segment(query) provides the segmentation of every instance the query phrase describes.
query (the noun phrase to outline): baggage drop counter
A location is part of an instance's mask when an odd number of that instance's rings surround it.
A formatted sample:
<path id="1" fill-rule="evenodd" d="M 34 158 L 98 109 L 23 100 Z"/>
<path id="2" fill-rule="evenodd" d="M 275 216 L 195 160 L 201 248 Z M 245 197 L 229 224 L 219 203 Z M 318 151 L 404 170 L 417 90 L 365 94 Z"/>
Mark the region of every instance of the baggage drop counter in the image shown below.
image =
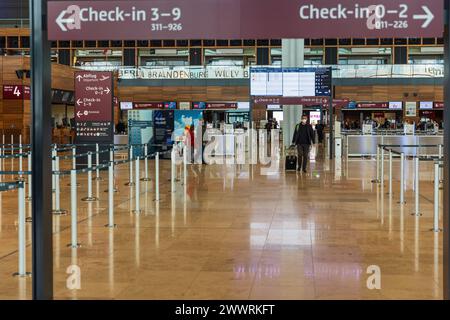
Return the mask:
<path id="1" fill-rule="evenodd" d="M 439 156 L 439 147 L 436 145 L 443 144 L 443 135 L 394 135 L 390 136 L 372 135 L 344 135 L 344 149 L 347 157 L 353 157 L 376 156 L 377 152 L 377 145 L 381 144 L 386 145 L 435 145 L 437 147 L 407 148 L 409 147 L 398 148 L 398 152 L 402 152 L 408 155 L 416 155 L 417 152 L 419 155 Z"/>

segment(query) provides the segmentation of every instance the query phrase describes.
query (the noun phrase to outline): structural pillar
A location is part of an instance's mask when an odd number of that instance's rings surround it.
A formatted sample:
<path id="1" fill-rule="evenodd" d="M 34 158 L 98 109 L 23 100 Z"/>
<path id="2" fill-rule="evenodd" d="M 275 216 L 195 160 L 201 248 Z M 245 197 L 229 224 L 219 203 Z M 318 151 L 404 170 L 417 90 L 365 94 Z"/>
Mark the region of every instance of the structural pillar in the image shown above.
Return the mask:
<path id="1" fill-rule="evenodd" d="M 444 110 L 444 193 L 443 198 L 444 202 L 443 207 L 443 276 L 443 296 L 445 300 L 450 300 L 450 276 L 449 272 L 450 260 L 449 252 L 450 246 L 450 184 L 449 182 L 450 176 L 450 114 L 449 110 Z M 444 100 L 445 100 L 444 104 L 446 109 L 450 107 L 450 33 L 449 29 L 450 17 L 450 0 L 445 0 L 445 11 L 444 45 L 445 59 Z"/>
<path id="2" fill-rule="evenodd" d="M 282 39 L 282 67 L 286 68 L 291 67 L 304 67 L 304 39 Z M 303 106 L 299 105 L 291 106 L 283 106 L 283 139 L 285 147 L 290 147 L 296 124 L 300 122 L 303 111 Z"/>
<path id="3" fill-rule="evenodd" d="M 53 299 L 53 257 L 52 234 L 52 221 L 51 140 L 52 135 L 51 128 L 51 66 L 50 45 L 47 34 L 47 0 L 32 0 L 30 4 L 31 34 L 31 93 L 32 121 L 31 130 L 32 168 L 33 172 L 32 189 L 32 298 L 38 300 L 48 300 Z"/>

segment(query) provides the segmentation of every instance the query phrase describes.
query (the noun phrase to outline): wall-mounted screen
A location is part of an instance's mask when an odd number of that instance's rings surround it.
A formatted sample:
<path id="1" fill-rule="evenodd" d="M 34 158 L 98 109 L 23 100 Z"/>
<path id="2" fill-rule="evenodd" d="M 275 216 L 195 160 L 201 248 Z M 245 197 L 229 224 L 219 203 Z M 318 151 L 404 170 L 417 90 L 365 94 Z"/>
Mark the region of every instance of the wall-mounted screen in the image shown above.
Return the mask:
<path id="1" fill-rule="evenodd" d="M 197 109 L 195 110 L 201 109 L 205 109 L 206 107 L 206 103 L 204 102 L 193 102 L 192 107 L 192 109 Z"/>
<path id="2" fill-rule="evenodd" d="M 164 109 L 172 110 L 176 109 L 177 105 L 177 103 L 175 102 L 164 102 Z"/>
<path id="3" fill-rule="evenodd" d="M 422 110 L 432 110 L 433 108 L 433 102 L 431 101 L 421 101 L 419 105 L 419 109 Z"/>
<path id="4" fill-rule="evenodd" d="M 123 110 L 132 110 L 133 108 L 133 103 L 131 102 L 120 102 L 120 109 Z"/>
<path id="5" fill-rule="evenodd" d="M 275 68 L 251 67 L 250 86 L 250 91 L 252 96 L 272 96 L 295 97 L 304 97 L 327 96 L 331 95 L 331 68 Z"/>
<path id="6" fill-rule="evenodd" d="M 402 110 L 403 108 L 403 103 L 402 101 L 398 101 L 394 102 L 390 101 L 392 102 L 389 102 L 389 109 L 392 110 Z"/>
<path id="7" fill-rule="evenodd" d="M 237 105 L 237 109 L 248 110 L 250 109 L 250 103 L 248 102 L 238 102 Z"/>

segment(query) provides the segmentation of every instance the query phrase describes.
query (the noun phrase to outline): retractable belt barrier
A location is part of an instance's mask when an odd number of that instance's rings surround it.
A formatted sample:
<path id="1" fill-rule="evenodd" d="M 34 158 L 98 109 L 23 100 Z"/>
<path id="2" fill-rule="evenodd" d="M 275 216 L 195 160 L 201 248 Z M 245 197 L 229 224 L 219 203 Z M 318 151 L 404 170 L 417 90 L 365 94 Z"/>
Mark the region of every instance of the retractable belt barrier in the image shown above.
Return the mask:
<path id="1" fill-rule="evenodd" d="M 108 169 L 108 223 L 104 226 L 111 228 L 117 227 L 114 221 L 114 167 L 119 165 L 128 163 L 131 168 L 135 165 L 135 207 L 133 212 L 137 214 L 141 213 L 140 204 L 140 181 L 150 181 L 148 169 L 148 159 L 155 158 L 155 202 L 160 201 L 159 170 L 159 160 L 161 154 L 171 154 L 171 191 L 175 193 L 175 185 L 174 170 L 175 162 L 173 149 L 163 152 L 155 152 L 148 154 L 148 147 L 153 145 L 145 144 L 135 145 L 103 145 L 97 144 L 95 152 L 76 154 L 76 148 L 80 145 L 68 145 L 63 147 L 55 145 L 52 146 L 52 157 L 53 167 L 52 174 L 54 178 L 55 196 L 53 214 L 60 215 L 68 214 L 68 210 L 61 209 L 60 196 L 61 192 L 60 183 L 60 176 L 70 175 L 70 183 L 71 189 L 70 193 L 71 235 L 71 240 L 67 247 L 77 248 L 81 245 L 78 240 L 78 215 L 77 174 L 88 173 L 88 193 L 87 197 L 91 202 L 98 199 L 92 195 L 92 172 L 98 172 L 104 169 Z M 27 221 L 25 210 L 25 200 L 31 200 L 31 180 L 32 176 L 31 163 L 32 151 L 23 152 L 24 146 L 22 152 L 7 155 L 0 152 L 0 160 L 7 159 L 28 159 L 28 170 L 1 170 L 0 175 L 10 175 L 27 176 L 29 188 L 27 197 L 25 197 L 25 181 L 0 182 L 0 192 L 18 190 L 18 232 L 19 254 L 18 271 L 15 275 L 23 277 L 30 275 L 26 270 L 26 229 L 25 225 Z M 131 152 L 128 159 L 114 160 L 114 152 L 121 150 L 132 150 L 137 147 L 144 149 L 145 155 L 133 157 Z M 92 155 L 110 152 L 110 158 L 108 163 L 99 164 L 97 160 L 95 164 L 92 163 Z M 84 168 L 76 168 L 74 159 L 88 156 L 88 166 Z M 72 160 L 72 168 L 68 170 L 61 170 L 60 165 L 61 160 Z M 140 160 L 145 160 L 145 176 L 141 179 Z M 186 153 L 184 155 L 184 184 L 186 184 Z M 108 146 L 108 148 L 101 150 L 99 146 Z M 64 152 L 71 152 L 67 155 L 58 155 Z"/>
<path id="2" fill-rule="evenodd" d="M 434 176 L 433 180 L 434 186 L 434 195 L 433 226 L 431 231 L 438 232 L 442 231 L 439 227 L 439 209 L 440 197 L 439 192 L 442 181 L 443 159 L 443 145 L 383 145 L 381 144 L 377 146 L 376 171 L 376 178 L 371 181 L 374 183 L 379 183 L 381 187 L 382 192 L 384 192 L 384 186 L 385 174 L 384 169 L 385 157 L 385 153 L 389 152 L 389 196 L 393 197 L 393 189 L 392 185 L 393 181 L 393 171 L 392 167 L 393 163 L 393 155 L 400 156 L 400 198 L 398 203 L 402 205 L 406 204 L 404 193 L 405 189 L 405 158 L 408 156 L 413 158 L 414 162 L 414 182 L 413 186 L 414 194 L 414 211 L 411 215 L 418 217 L 424 215 L 420 211 L 420 162 L 434 162 Z M 426 147 L 439 147 L 439 156 L 429 156 L 421 155 L 416 152 L 412 155 L 408 155 L 393 148 L 423 148 Z"/>

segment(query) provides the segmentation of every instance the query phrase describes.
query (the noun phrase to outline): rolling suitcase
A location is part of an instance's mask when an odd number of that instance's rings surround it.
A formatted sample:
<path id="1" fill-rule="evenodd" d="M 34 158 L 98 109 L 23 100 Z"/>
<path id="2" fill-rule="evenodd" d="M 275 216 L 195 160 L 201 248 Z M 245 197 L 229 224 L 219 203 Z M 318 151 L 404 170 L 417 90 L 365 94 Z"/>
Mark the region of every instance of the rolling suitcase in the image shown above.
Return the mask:
<path id="1" fill-rule="evenodd" d="M 297 153 L 295 147 L 289 147 L 291 148 L 287 149 L 285 163 L 285 170 L 288 171 L 296 171 L 297 165 Z"/>

